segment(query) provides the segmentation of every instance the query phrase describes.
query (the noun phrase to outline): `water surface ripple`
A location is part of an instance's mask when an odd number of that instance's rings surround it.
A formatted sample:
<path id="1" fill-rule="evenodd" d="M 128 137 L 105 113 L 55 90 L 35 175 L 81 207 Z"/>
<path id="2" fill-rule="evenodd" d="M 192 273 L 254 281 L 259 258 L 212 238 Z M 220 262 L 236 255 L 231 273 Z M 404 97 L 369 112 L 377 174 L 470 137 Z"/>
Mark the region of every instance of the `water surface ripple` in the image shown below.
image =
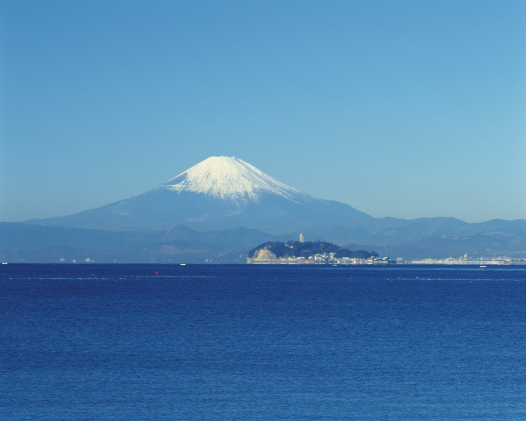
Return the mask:
<path id="1" fill-rule="evenodd" d="M 0 276 L 0 420 L 147 420 L 526 420 L 526 269 L 515 267 L 496 268 L 450 267 L 326 267 L 226 265 L 2 265 Z"/>

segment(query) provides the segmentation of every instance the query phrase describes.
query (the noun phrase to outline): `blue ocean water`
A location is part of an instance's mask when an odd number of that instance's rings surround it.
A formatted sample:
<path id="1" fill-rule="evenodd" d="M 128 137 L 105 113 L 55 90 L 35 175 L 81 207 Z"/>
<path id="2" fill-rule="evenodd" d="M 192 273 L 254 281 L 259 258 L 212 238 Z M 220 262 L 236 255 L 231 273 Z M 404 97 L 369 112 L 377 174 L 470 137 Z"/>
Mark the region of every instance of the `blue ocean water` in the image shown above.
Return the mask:
<path id="1" fill-rule="evenodd" d="M 213 265 L 8 265 L 0 267 L 0 419 L 5 420 L 402 420 L 525 420 L 526 412 L 526 267 L 422 267 L 404 266 L 372 267 Z"/>

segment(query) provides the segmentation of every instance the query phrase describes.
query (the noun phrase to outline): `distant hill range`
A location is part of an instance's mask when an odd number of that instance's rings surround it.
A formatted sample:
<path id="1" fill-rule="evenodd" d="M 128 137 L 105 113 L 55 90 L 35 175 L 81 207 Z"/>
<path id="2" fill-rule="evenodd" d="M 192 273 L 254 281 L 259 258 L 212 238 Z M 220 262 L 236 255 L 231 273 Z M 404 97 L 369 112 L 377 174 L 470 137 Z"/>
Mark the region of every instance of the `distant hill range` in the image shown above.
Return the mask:
<path id="1" fill-rule="evenodd" d="M 346 204 L 322 199 L 303 193 L 276 180 L 246 162 L 234 157 L 211 157 L 164 183 L 142 194 L 94 209 L 67 216 L 27 221 L 23 223 L 0 223 L 0 260 L 12 262 L 52 262 L 93 259 L 100 262 L 224 262 L 243 262 L 249 250 L 266 241 L 289 241 L 297 238 L 303 230 L 308 240 L 329 242 L 351 249 L 376 250 L 380 256 L 411 258 L 442 258 L 465 255 L 489 257 L 506 255 L 510 257 L 526 258 L 526 220 L 493 220 L 476 224 L 471 224 L 452 218 L 424 218 L 409 220 L 390 218 L 374 218 Z"/>
<path id="2" fill-rule="evenodd" d="M 62 227 L 46 227 L 21 223 L 4 223 L 0 224 L 0 260 L 4 262 L 43 263 L 75 262 L 119 263 L 245 263 L 247 251 L 256 244 L 280 238 L 254 229 L 236 228 L 219 231 L 198 232 L 181 225 L 174 226 L 169 231 L 109 231 Z"/>

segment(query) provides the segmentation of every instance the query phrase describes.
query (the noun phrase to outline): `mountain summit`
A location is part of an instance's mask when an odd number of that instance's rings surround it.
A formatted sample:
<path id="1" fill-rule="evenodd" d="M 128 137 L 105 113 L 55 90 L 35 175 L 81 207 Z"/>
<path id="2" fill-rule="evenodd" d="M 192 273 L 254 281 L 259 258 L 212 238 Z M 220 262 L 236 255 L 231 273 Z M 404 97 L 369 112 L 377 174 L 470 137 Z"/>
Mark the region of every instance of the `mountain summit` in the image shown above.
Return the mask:
<path id="1" fill-rule="evenodd" d="M 158 187 L 163 188 L 179 193 L 184 192 L 202 193 L 210 197 L 226 200 L 234 200 L 245 199 L 256 200 L 263 193 L 271 193 L 292 200 L 298 195 L 308 199 L 308 196 L 274 179 L 253 166 L 238 158 L 220 156 L 222 157 L 211 157 L 194 166 Z"/>
<path id="2" fill-rule="evenodd" d="M 234 157 L 210 157 L 167 181 L 142 194 L 73 215 L 25 222 L 42 227 L 34 227 L 21 223 L 0 223 L 0 253 L 5 261 L 49 261 L 51 255 L 60 258 L 69 253 L 69 260 L 96 256 L 107 261 L 171 261 L 202 262 L 212 258 L 214 262 L 239 262 L 239 250 L 269 241 L 290 240 L 292 233 L 304 232 L 310 239 L 321 239 L 351 249 L 374 249 L 406 258 L 442 258 L 467 254 L 481 256 L 500 255 L 524 256 L 526 240 L 526 220 L 509 221 L 495 220 L 474 224 L 469 224 L 453 218 L 421 218 L 413 220 L 390 218 L 374 218 L 343 203 L 320 199 L 292 188 L 271 177 L 248 163 Z M 115 253 L 105 252 L 113 246 Z M 104 231 L 124 231 L 110 233 Z"/>
<path id="3" fill-rule="evenodd" d="M 27 221 L 40 225 L 99 229 L 116 231 L 167 230 L 178 224 L 183 224 L 197 230 L 221 230 L 238 227 L 254 228 L 277 234 L 318 226 L 359 219 L 373 219 L 368 215 L 359 211 L 346 204 L 319 199 L 288 186 L 269 176 L 253 166 L 235 157 L 210 157 L 166 182 L 142 194 L 95 209 L 85 211 L 69 216 Z"/>

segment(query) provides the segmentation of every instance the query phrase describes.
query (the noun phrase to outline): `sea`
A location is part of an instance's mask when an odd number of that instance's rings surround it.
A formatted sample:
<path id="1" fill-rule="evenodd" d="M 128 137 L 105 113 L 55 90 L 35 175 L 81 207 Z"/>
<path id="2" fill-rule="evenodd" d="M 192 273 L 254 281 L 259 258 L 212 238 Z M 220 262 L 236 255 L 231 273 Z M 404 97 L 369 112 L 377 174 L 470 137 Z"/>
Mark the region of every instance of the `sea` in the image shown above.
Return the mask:
<path id="1" fill-rule="evenodd" d="M 9 264 L 0 266 L 0 420 L 501 420 L 526 420 L 526 267 L 516 266 L 348 266 L 93 264 Z"/>

